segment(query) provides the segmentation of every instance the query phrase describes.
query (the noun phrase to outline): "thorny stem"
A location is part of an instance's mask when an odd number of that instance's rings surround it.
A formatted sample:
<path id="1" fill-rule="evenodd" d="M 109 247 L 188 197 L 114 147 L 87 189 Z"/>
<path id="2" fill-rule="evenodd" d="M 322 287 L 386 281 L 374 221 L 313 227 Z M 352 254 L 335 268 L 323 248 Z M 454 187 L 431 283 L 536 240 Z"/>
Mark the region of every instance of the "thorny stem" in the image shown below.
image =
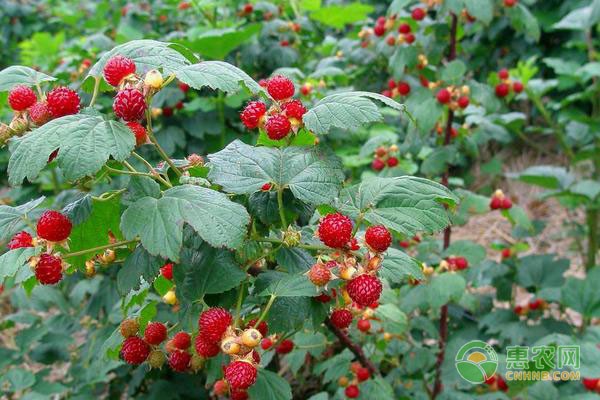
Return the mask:
<path id="1" fill-rule="evenodd" d="M 326 318 L 324 323 L 333 334 L 339 339 L 340 343 L 350 350 L 356 357 L 364 367 L 368 369 L 372 376 L 379 375 L 379 371 L 375 366 L 365 355 L 361 347 L 357 344 L 353 343 L 346 333 L 343 332 L 332 324 L 329 318 Z"/>
<path id="2" fill-rule="evenodd" d="M 256 323 L 255 324 L 254 326 L 258 327 L 261 322 L 265 319 L 273 303 L 276 298 L 276 295 L 272 294 L 271 295 L 268 302 Z"/>
<path id="3" fill-rule="evenodd" d="M 75 252 L 66 254 L 61 257 L 63 258 L 67 258 L 79 256 L 94 252 L 98 252 L 100 251 L 118 247 L 138 242 L 139 239 L 130 240 L 122 241 L 106 245 L 96 247 Z"/>
<path id="4" fill-rule="evenodd" d="M 150 172 L 150 174 L 166 186 L 170 188 L 173 188 L 172 184 L 163 178 L 162 177 L 154 168 L 149 162 L 140 155 L 135 152 L 132 152 L 132 155 L 137 159 L 144 163 Z"/>
<path id="5" fill-rule="evenodd" d="M 175 172 L 178 177 L 182 175 L 182 172 L 178 169 L 170 158 L 165 152 L 159 144 L 156 139 L 153 132 L 152 125 L 152 121 L 150 109 L 146 109 L 147 127 L 147 133 L 150 140 L 154 145 L 157 150 L 163 159 L 167 162 L 171 169 Z M 151 99 L 148 99 L 149 103 Z"/>
<path id="6" fill-rule="evenodd" d="M 284 209 L 283 204 L 283 190 L 284 190 L 281 186 L 277 191 L 277 197 L 279 213 L 282 225 L 283 228 L 287 228 L 287 221 L 286 221 Z"/>

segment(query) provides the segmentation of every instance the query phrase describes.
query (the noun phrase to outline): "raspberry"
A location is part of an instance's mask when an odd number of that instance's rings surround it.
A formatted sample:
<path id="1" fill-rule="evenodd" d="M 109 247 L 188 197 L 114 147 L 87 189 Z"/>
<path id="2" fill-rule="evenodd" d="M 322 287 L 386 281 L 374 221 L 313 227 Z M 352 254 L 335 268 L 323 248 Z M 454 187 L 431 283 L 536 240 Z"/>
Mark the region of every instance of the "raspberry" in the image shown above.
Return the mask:
<path id="1" fill-rule="evenodd" d="M 61 259 L 52 255 L 48 254 L 42 254 L 38 263 L 35 268 L 35 275 L 38 281 L 42 284 L 47 285 L 56 284 L 61 280 L 63 276 L 63 272 L 62 263 Z"/>
<path id="2" fill-rule="evenodd" d="M 363 367 L 359 367 L 356 372 L 356 376 L 359 382 L 362 382 L 367 380 L 370 378 L 370 374 L 368 369 Z"/>
<path id="3" fill-rule="evenodd" d="M 172 269 L 173 265 L 172 263 L 168 263 L 161 267 L 160 269 L 161 275 L 167 279 L 170 280 L 174 279 L 173 278 L 173 274 Z"/>
<path id="4" fill-rule="evenodd" d="M 395 157 L 389 157 L 386 163 L 388 167 L 392 168 L 398 165 L 399 160 Z"/>
<path id="5" fill-rule="evenodd" d="M 390 90 L 396 88 L 396 81 L 395 83 L 394 79 L 389 79 L 388 82 L 388 87 Z"/>
<path id="6" fill-rule="evenodd" d="M 58 154 L 59 149 L 57 149 L 53 151 L 50 155 L 47 162 L 48 163 L 52 162 L 57 156 Z"/>
<path id="7" fill-rule="evenodd" d="M 267 350 L 271 348 L 273 344 L 272 340 L 268 338 L 266 338 L 261 341 L 261 348 L 266 351 Z"/>
<path id="8" fill-rule="evenodd" d="M 166 106 L 162 108 L 162 115 L 165 117 L 171 117 L 173 114 L 173 109 L 170 107 Z"/>
<path id="9" fill-rule="evenodd" d="M 533 310 L 537 310 L 538 309 L 542 306 L 544 302 L 542 299 L 539 298 L 529 303 L 529 309 Z"/>
<path id="10" fill-rule="evenodd" d="M 13 237 L 6 246 L 11 250 L 19 248 L 29 247 L 33 247 L 33 239 L 31 235 L 25 231 L 21 231 L 13 236 Z"/>
<path id="11" fill-rule="evenodd" d="M 116 116 L 126 121 L 134 121 L 142 119 L 147 107 L 143 94 L 138 89 L 131 89 L 127 88 L 118 92 L 114 99 L 113 106 L 113 110 Z"/>
<path id="12" fill-rule="evenodd" d="M 269 94 L 273 99 L 278 100 L 283 100 L 291 97 L 295 94 L 295 89 L 294 85 L 292 81 L 286 77 L 279 75 L 268 80 L 267 85 L 267 90 Z"/>
<path id="13" fill-rule="evenodd" d="M 405 40 L 407 44 L 412 44 L 415 40 L 415 36 L 411 33 L 410 33 L 405 36 Z"/>
<path id="14" fill-rule="evenodd" d="M 324 264 L 320 263 L 315 263 L 308 272 L 308 278 L 314 285 L 319 286 L 324 286 L 331 280 L 332 276 L 331 271 Z"/>
<path id="15" fill-rule="evenodd" d="M 357 327 L 361 332 L 365 332 L 365 333 L 369 331 L 371 327 L 369 320 L 363 319 L 362 319 L 357 322 Z"/>
<path id="16" fill-rule="evenodd" d="M 513 84 L 513 89 L 515 92 L 516 93 L 520 93 L 524 90 L 524 86 L 521 82 L 517 81 L 516 80 Z"/>
<path id="17" fill-rule="evenodd" d="M 266 322 L 262 320 L 256 329 L 260 332 L 263 337 L 266 337 L 268 333 L 268 326 Z M 256 319 L 252 319 L 247 323 L 246 328 L 254 328 L 257 321 Z"/>
<path id="18" fill-rule="evenodd" d="M 340 329 L 347 328 L 352 323 L 353 317 L 352 313 L 345 309 L 338 309 L 333 311 L 330 317 L 331 323 L 336 327 Z"/>
<path id="19" fill-rule="evenodd" d="M 376 25 L 374 29 L 374 32 L 376 36 L 380 37 L 384 35 L 385 33 L 385 26 L 383 25 Z"/>
<path id="20" fill-rule="evenodd" d="M 52 116 L 46 102 L 36 102 L 29 110 L 29 115 L 31 119 L 37 126 L 41 126 L 48 122 L 48 121 L 52 119 Z"/>
<path id="21" fill-rule="evenodd" d="M 381 171 L 385 166 L 386 165 L 385 162 L 378 158 L 375 158 L 372 163 L 372 168 L 376 171 Z"/>
<path id="22" fill-rule="evenodd" d="M 261 190 L 262 191 L 270 191 L 271 189 L 271 185 L 270 183 L 266 183 L 262 185 Z"/>
<path id="23" fill-rule="evenodd" d="M 255 364 L 260 364 L 261 358 L 259 353 L 255 350 L 253 350 L 252 353 L 252 358 Z"/>
<path id="24" fill-rule="evenodd" d="M 406 96 L 409 94 L 411 89 L 409 84 L 405 82 L 399 82 L 397 86 L 398 91 L 402 96 Z"/>
<path id="25" fill-rule="evenodd" d="M 507 84 L 503 83 L 496 85 L 495 92 L 497 97 L 501 98 L 505 97 L 509 94 L 510 88 Z"/>
<path id="26" fill-rule="evenodd" d="M 203 336 L 198 335 L 195 340 L 195 345 L 196 353 L 201 356 L 205 358 L 210 358 L 214 357 L 218 355 L 220 351 L 218 344 L 207 340 L 202 337 Z"/>
<path id="27" fill-rule="evenodd" d="M 250 363 L 242 361 L 234 361 L 225 368 L 225 378 L 232 390 L 247 389 L 255 383 L 257 376 L 257 369 Z"/>
<path id="28" fill-rule="evenodd" d="M 253 5 L 250 3 L 246 3 L 248 4 L 245 4 L 243 9 L 246 14 L 249 14 L 253 12 Z"/>
<path id="29" fill-rule="evenodd" d="M 178 10 L 185 10 L 190 8 L 191 6 L 192 5 L 188 2 L 180 2 L 178 5 Z"/>
<path id="30" fill-rule="evenodd" d="M 366 243 L 369 247 L 378 252 L 383 252 L 387 250 L 391 243 L 391 235 L 389 231 L 382 225 L 370 226 L 366 231 L 365 238 Z"/>
<path id="31" fill-rule="evenodd" d="M 229 312 L 222 308 L 212 308 L 203 312 L 202 312 L 199 318 L 199 324 L 200 334 L 206 339 L 213 342 L 217 342 L 220 341 L 223 335 L 231 323 L 233 318 Z"/>
<path id="32" fill-rule="evenodd" d="M 135 73 L 136 69 L 135 63 L 131 59 L 124 57 L 120 55 L 116 55 L 109 60 L 106 64 L 104 68 L 103 73 L 105 80 L 111 85 L 115 87 L 119 86 L 123 79 L 130 75 Z"/>
<path id="33" fill-rule="evenodd" d="M 595 391 L 600 381 L 600 379 L 584 378 L 583 378 L 582 382 L 586 389 L 590 391 Z"/>
<path id="34" fill-rule="evenodd" d="M 494 210 L 502 208 L 502 197 L 498 196 L 493 196 L 491 199 L 490 203 L 490 207 L 493 211 Z"/>
<path id="35" fill-rule="evenodd" d="M 51 210 L 47 210 L 42 215 L 37 224 L 37 235 L 42 238 L 54 242 L 60 242 L 66 240 L 71 233 L 72 225 L 69 218 L 57 211 Z"/>
<path id="36" fill-rule="evenodd" d="M 158 345 L 166 339 L 167 335 L 167 329 L 165 325 L 159 322 L 152 322 L 147 325 L 144 335 L 144 340 L 149 344 L 154 345 Z"/>
<path id="37" fill-rule="evenodd" d="M 282 104 L 281 108 L 285 115 L 290 118 L 294 118 L 298 120 L 302 120 L 303 115 L 308 111 L 304 106 L 300 100 L 294 99 Z"/>
<path id="38" fill-rule="evenodd" d="M 267 119 L 267 121 L 265 125 L 265 129 L 269 138 L 273 140 L 281 140 L 287 136 L 291 129 L 291 124 L 287 117 L 282 114 L 275 114 Z"/>
<path id="39" fill-rule="evenodd" d="M 351 240 L 353 225 L 351 219 L 339 213 L 334 214 L 329 214 L 321 220 L 318 230 L 318 234 L 321 241 L 327 246 L 333 248 L 341 248 Z"/>
<path id="40" fill-rule="evenodd" d="M 386 21 L 386 17 L 382 16 L 378 17 L 376 21 L 376 25 L 385 25 Z"/>
<path id="41" fill-rule="evenodd" d="M 20 85 L 13 88 L 10 92 L 8 97 L 8 101 L 10 105 L 13 110 L 18 112 L 23 111 L 34 105 L 38 101 L 35 93 L 32 89 L 24 85 Z"/>
<path id="42" fill-rule="evenodd" d="M 247 400 L 249 397 L 247 391 L 241 390 L 232 390 L 230 396 L 231 400 Z"/>
<path id="43" fill-rule="evenodd" d="M 358 251 L 360 248 L 360 246 L 356 238 L 353 238 L 350 242 L 350 246 L 349 244 L 350 250 L 354 251 Z"/>
<path id="44" fill-rule="evenodd" d="M 184 105 L 182 101 L 180 101 L 176 104 L 175 108 L 178 110 L 179 110 L 183 109 Z"/>
<path id="45" fill-rule="evenodd" d="M 146 143 L 147 135 L 146 130 L 143 125 L 137 122 L 128 122 L 127 125 L 134 135 L 136 140 L 136 146 L 140 146 Z"/>
<path id="46" fill-rule="evenodd" d="M 517 0 L 504 0 L 504 5 L 509 8 L 513 7 L 517 2 Z"/>
<path id="47" fill-rule="evenodd" d="M 77 114 L 80 108 L 80 96 L 74 91 L 65 87 L 60 87 L 52 90 L 47 96 L 47 102 L 48 108 L 53 117 L 57 118 L 68 115 Z"/>
<path id="48" fill-rule="evenodd" d="M 379 300 L 382 289 L 381 281 L 377 277 L 365 274 L 362 274 L 348 282 L 346 289 L 351 299 L 360 306 L 365 307 Z"/>
<path id="49" fill-rule="evenodd" d="M 128 338 L 134 336 L 138 334 L 139 326 L 139 324 L 136 320 L 132 319 L 126 319 L 121 322 L 120 326 L 120 330 L 121 334 L 124 338 Z"/>
<path id="50" fill-rule="evenodd" d="M 176 350 L 170 354 L 169 359 L 169 364 L 171 368 L 175 371 L 180 372 L 184 372 L 189 369 L 191 358 L 191 354 L 185 351 L 180 350 Z"/>
<path id="51" fill-rule="evenodd" d="M 151 368 L 162 368 L 166 360 L 166 357 L 164 353 L 160 350 L 152 350 L 147 359 L 147 361 Z"/>
<path id="52" fill-rule="evenodd" d="M 381 94 L 386 97 L 392 98 L 392 91 L 390 90 L 383 90 Z"/>
<path id="53" fill-rule="evenodd" d="M 130 365 L 138 365 L 144 362 L 148 357 L 150 353 L 150 349 L 149 345 L 137 336 L 132 336 L 124 340 L 121 351 L 122 358 Z"/>
<path id="54" fill-rule="evenodd" d="M 404 23 L 399 26 L 398 32 L 403 34 L 407 34 L 411 32 L 411 28 L 409 24 Z"/>
<path id="55" fill-rule="evenodd" d="M 189 334 L 185 332 L 178 332 L 173 338 L 173 343 L 175 347 L 181 350 L 186 350 L 190 347 L 191 343 L 191 338 Z"/>
<path id="56" fill-rule="evenodd" d="M 284 340 L 280 342 L 278 346 L 276 348 L 276 352 L 279 354 L 287 354 L 293 350 L 294 346 L 294 342 L 288 339 L 284 339 Z"/>
<path id="57" fill-rule="evenodd" d="M 258 82 L 259 86 L 264 87 L 262 88 L 267 88 L 268 84 L 268 81 L 265 79 L 260 79 Z"/>
<path id="58" fill-rule="evenodd" d="M 257 101 L 250 101 L 246 106 L 240 115 L 241 120 L 245 126 L 249 129 L 254 129 L 258 127 L 260 122 L 261 117 L 267 112 L 266 106 L 263 102 Z"/>
<path id="59" fill-rule="evenodd" d="M 439 90 L 436 96 L 439 103 L 442 104 L 446 104 L 450 102 L 451 98 L 451 93 L 446 89 L 443 89 Z"/>
<path id="60" fill-rule="evenodd" d="M 508 387 L 506 383 L 502 377 L 498 375 L 497 380 L 497 385 L 498 389 L 505 392 L 508 391 Z"/>
<path id="61" fill-rule="evenodd" d="M 229 391 L 229 387 L 226 381 L 224 380 L 219 380 L 214 383 L 213 387 L 213 391 L 216 396 L 225 396 L 227 395 Z"/>
<path id="62" fill-rule="evenodd" d="M 426 15 L 424 9 L 417 7 L 412 11 L 411 15 L 414 20 L 419 21 L 424 19 Z"/>
<path id="63" fill-rule="evenodd" d="M 345 395 L 349 398 L 358 398 L 360 394 L 360 391 L 357 385 L 351 385 L 345 388 Z"/>
<path id="64" fill-rule="evenodd" d="M 510 248 L 506 248 L 502 250 L 501 255 L 503 259 L 510 258 L 512 256 L 512 252 Z"/>
<path id="65" fill-rule="evenodd" d="M 512 206 L 512 202 L 510 198 L 505 196 L 502 200 L 501 204 L 501 208 L 505 210 L 507 210 L 511 208 Z"/>
<path id="66" fill-rule="evenodd" d="M 184 93 L 187 93 L 189 91 L 190 87 L 190 86 L 184 83 L 180 82 L 178 84 L 179 89 Z"/>
<path id="67" fill-rule="evenodd" d="M 468 266 L 468 262 L 466 258 L 462 257 L 457 257 L 453 259 L 456 269 L 461 270 L 463 270 L 467 268 Z"/>
<path id="68" fill-rule="evenodd" d="M 499 71 L 498 75 L 500 79 L 505 80 L 509 78 L 509 74 L 508 70 L 504 68 Z"/>
<path id="69" fill-rule="evenodd" d="M 459 107 L 464 109 L 464 108 L 468 107 L 468 106 L 470 102 L 469 97 L 465 96 L 461 96 L 458 100 L 458 103 Z"/>

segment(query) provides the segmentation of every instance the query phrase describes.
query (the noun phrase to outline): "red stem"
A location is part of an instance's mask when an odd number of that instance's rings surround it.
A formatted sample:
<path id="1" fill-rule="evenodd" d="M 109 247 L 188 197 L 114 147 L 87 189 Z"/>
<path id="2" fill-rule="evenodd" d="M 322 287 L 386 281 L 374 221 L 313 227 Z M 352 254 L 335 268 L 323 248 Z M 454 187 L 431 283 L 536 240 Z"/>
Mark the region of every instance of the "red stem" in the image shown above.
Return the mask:
<path id="1" fill-rule="evenodd" d="M 362 365 L 368 369 L 372 376 L 379 375 L 379 372 L 375 366 L 365 355 L 360 346 L 352 342 L 348 335 L 332 324 L 328 317 L 325 321 L 325 324 L 329 329 L 339 340 L 342 344 L 346 347 L 355 355 Z"/>

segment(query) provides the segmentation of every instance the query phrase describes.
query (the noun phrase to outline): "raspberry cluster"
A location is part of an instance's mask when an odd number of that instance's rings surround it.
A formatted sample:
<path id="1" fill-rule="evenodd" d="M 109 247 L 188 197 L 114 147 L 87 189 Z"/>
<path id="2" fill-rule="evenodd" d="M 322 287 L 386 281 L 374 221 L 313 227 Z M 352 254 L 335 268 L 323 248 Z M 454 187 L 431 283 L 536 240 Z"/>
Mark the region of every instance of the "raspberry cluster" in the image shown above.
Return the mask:
<path id="1" fill-rule="evenodd" d="M 345 375 L 341 376 L 338 380 L 338 385 L 345 388 L 344 393 L 347 398 L 358 398 L 360 394 L 359 384 L 366 381 L 370 379 L 370 373 L 368 369 L 364 367 L 358 362 L 353 362 L 351 365 L 350 370 L 352 374 L 351 378 L 349 378 Z"/>
<path id="2" fill-rule="evenodd" d="M 512 208 L 512 200 L 507 196 L 498 188 L 493 195 L 490 201 L 490 209 L 495 210 L 499 209 L 503 210 L 507 210 Z"/>
<path id="3" fill-rule="evenodd" d="M 468 107 L 470 103 L 470 88 L 465 85 L 461 87 L 449 86 L 445 88 L 439 89 L 436 95 L 436 98 L 439 103 L 443 105 L 447 105 L 451 110 L 455 111 L 459 109 L 464 109 Z"/>
<path id="4" fill-rule="evenodd" d="M 510 79 L 510 75 L 508 69 L 501 69 L 498 73 L 498 77 L 501 82 L 496 85 L 495 90 L 496 96 L 499 98 L 504 98 L 510 94 L 511 90 L 518 94 L 524 90 L 524 86 L 522 82 Z"/>
<path id="5" fill-rule="evenodd" d="M 358 35 L 361 40 L 361 47 L 366 48 L 372 44 L 376 44 L 377 40 L 371 40 L 372 35 L 380 40 L 384 40 L 388 46 L 412 45 L 415 41 L 416 38 L 412 31 L 412 28 L 408 21 L 398 19 L 395 14 L 388 18 L 381 16 L 376 19 L 376 22 L 373 28 L 365 27 L 360 31 Z"/>
<path id="6" fill-rule="evenodd" d="M 499 391 L 507 392 L 509 388 L 502 376 L 498 375 L 494 375 L 487 379 L 486 379 L 484 383 L 488 386 L 491 391 L 496 391 L 501 390 Z"/>
<path id="7" fill-rule="evenodd" d="M 523 305 L 516 305 L 513 310 L 515 314 L 521 316 L 526 316 L 529 312 L 534 311 L 542 311 L 547 308 L 548 305 L 545 300 L 540 298 L 531 301 L 527 304 Z"/>
<path id="8" fill-rule="evenodd" d="M 387 85 L 387 88 L 382 91 L 381 94 L 387 97 L 393 98 L 401 96 L 404 97 L 409 95 L 411 91 L 411 87 L 410 84 L 404 81 L 400 81 L 396 82 L 395 80 L 390 78 Z"/>
<path id="9" fill-rule="evenodd" d="M 374 158 L 371 164 L 372 169 L 378 172 L 382 170 L 387 167 L 389 168 L 393 168 L 397 166 L 399 162 L 398 157 L 397 158 L 399 149 L 395 143 L 390 146 L 380 146 L 376 149 L 374 154 Z"/>

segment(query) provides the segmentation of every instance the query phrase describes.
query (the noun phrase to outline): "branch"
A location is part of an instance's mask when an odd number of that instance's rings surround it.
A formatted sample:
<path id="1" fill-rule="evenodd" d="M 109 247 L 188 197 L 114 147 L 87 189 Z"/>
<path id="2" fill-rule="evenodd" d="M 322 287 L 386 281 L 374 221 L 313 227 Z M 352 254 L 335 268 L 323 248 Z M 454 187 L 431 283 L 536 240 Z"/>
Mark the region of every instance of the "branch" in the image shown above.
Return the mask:
<path id="1" fill-rule="evenodd" d="M 372 376 L 381 374 L 374 365 L 365 355 L 361 347 L 357 344 L 353 343 L 346 333 L 342 332 L 339 328 L 335 327 L 327 317 L 324 323 L 334 335 L 338 338 L 340 342 L 354 354 L 358 359 L 362 365 L 368 369 Z"/>

